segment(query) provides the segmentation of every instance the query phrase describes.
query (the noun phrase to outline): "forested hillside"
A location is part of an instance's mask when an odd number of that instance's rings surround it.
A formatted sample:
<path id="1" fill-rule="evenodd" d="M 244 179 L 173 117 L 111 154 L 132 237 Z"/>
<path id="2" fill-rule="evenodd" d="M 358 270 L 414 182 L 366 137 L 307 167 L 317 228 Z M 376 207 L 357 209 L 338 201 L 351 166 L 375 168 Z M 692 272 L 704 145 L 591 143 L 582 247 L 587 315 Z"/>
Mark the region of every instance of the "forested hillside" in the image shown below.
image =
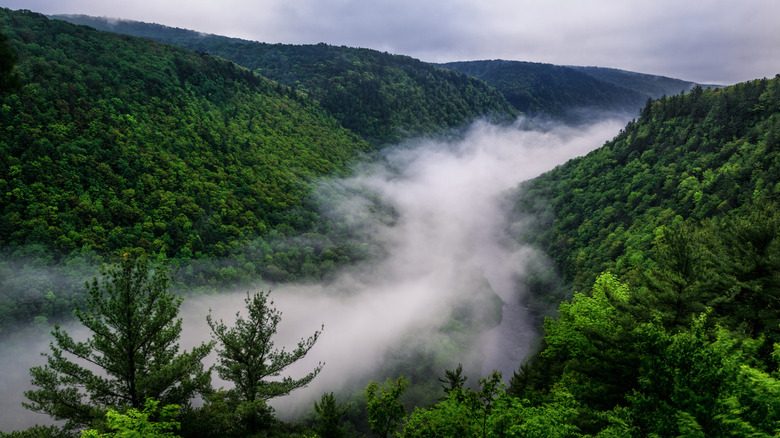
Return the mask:
<path id="1" fill-rule="evenodd" d="M 587 74 L 599 80 L 610 83 L 639 92 L 649 98 L 657 99 L 665 95 L 669 96 L 678 94 L 684 91 L 687 92 L 697 85 L 701 85 L 704 88 L 719 88 L 724 85 L 704 84 L 697 84 L 693 82 L 661 76 L 628 71 L 618 69 L 610 68 L 587 66 L 567 66 L 570 68 Z"/>
<path id="2" fill-rule="evenodd" d="M 499 420 L 511 412 L 536 412 L 568 436 L 597 433 L 606 436 L 775 436 L 780 419 L 780 313 L 777 308 L 780 289 L 780 216 L 777 212 L 780 176 L 780 76 L 713 90 L 694 89 L 688 94 L 663 98 L 652 103 L 611 142 L 584 157 L 569 162 L 523 185 L 517 207 L 521 217 L 530 214 L 543 219 L 518 237 L 542 246 L 554 259 L 567 285 L 581 292 L 559 306 L 556 318 L 544 321 L 545 335 L 541 351 L 514 375 L 505 402 L 512 406 L 494 414 Z M 538 303 L 550 299 L 548 285 L 538 278 L 528 284 Z"/>
<path id="3" fill-rule="evenodd" d="M 197 32 L 152 24 L 82 16 L 56 16 L 61 19 L 105 30 L 145 37 L 222 57 L 248 68 L 264 76 L 304 92 L 320 101 L 323 107 L 345 126 L 375 144 L 394 142 L 407 137 L 439 133 L 448 128 L 455 128 L 481 117 L 512 121 L 516 112 L 500 93 L 480 81 L 449 70 L 444 70 L 406 56 L 394 55 L 373 50 L 331 46 L 323 43 L 310 45 L 268 44 L 212 35 L 204 35 Z"/>
<path id="4" fill-rule="evenodd" d="M 318 177 L 344 174 L 359 155 L 375 148 L 345 127 L 354 122 L 363 137 L 377 144 L 457 125 L 476 116 L 512 113 L 507 103 L 483 82 L 412 60 L 368 50 L 317 46 L 267 45 L 206 36 L 200 52 L 75 25 L 30 12 L 0 11 L 0 203 L 0 332 L 16 321 L 49 329 L 51 321 L 72 315 L 93 337 L 82 343 L 58 325 L 45 358 L 30 370 L 35 389 L 26 392 L 27 408 L 67 422 L 66 427 L 36 427 L 9 436 L 71 436 L 78 429 L 90 429 L 84 436 L 144 431 L 167 436 L 360 436 L 372 432 L 379 436 L 636 437 L 778 437 L 780 414 L 780 75 L 713 90 L 697 86 L 688 92 L 647 101 L 639 116 L 604 146 L 525 183 L 509 196 L 514 222 L 508 228 L 520 242 L 540 248 L 554 260 L 550 269 L 531 271 L 522 291 L 526 303 L 543 321 L 544 336 L 535 355 L 518 367 L 507 388 L 500 375 L 464 376 L 462 367 L 440 371 L 443 378 L 428 380 L 439 352 L 400 341 L 397 356 L 378 367 L 384 370 L 410 370 L 406 376 L 366 384 L 355 404 L 341 404 L 342 394 L 324 393 L 308 419 L 292 424 L 279 421 L 267 402 L 308 384 L 323 370 L 321 362 L 296 379 L 280 373 L 315 346 L 323 327 L 301 339 L 293 350 L 276 350 L 271 339 L 282 317 L 265 291 L 246 295 L 246 314 L 224 322 L 210 312 L 206 318 L 214 342 L 202 338 L 189 350 L 180 350 L 182 297 L 170 287 L 186 284 L 188 289 L 262 279 L 279 281 L 326 277 L 336 265 L 358 259 L 368 246 L 334 243 L 347 226 L 317 216 L 312 188 Z M 532 65 L 526 82 L 506 79 L 507 88 L 532 111 L 563 115 L 569 106 L 633 105 L 636 94 L 562 67 Z M 460 333 L 495 323 L 498 308 L 487 280 L 465 286 L 474 298 L 455 310 L 442 332 Z M 226 390 L 212 386 L 204 359 L 213 348 L 219 358 L 215 374 L 236 385 Z M 191 32 L 148 25 L 152 29 L 195 45 Z M 83 280 L 103 261 L 116 261 L 83 290 Z M 253 63 L 245 68 L 213 55 L 218 51 Z M 502 80 L 504 72 L 491 62 L 474 64 Z M 370 207 L 392 220 L 395 213 L 376 203 Z M 486 315 L 477 314 L 479 299 L 490 301 Z M 385 326 L 375 310 L 367 324 Z M 75 357 L 92 363 L 85 368 L 70 361 Z M 180 271 L 172 278 L 161 261 Z M 278 75 L 278 83 L 255 74 Z M 454 344 L 442 343 L 442 350 L 455 351 Z M 326 188 L 323 197 L 341 196 Z"/>
<path id="5" fill-rule="evenodd" d="M 577 118 L 572 110 L 583 109 L 626 112 L 634 113 L 647 101 L 648 96 L 629 87 L 620 86 L 603 81 L 569 67 L 518 61 L 492 60 L 488 61 L 466 61 L 441 64 L 442 67 L 458 71 L 482 80 L 499 90 L 515 108 L 522 112 L 533 115 L 539 114 L 570 119 Z"/>
<path id="6" fill-rule="evenodd" d="M 197 268 L 181 272 L 194 283 L 234 282 L 243 277 L 264 274 L 270 279 L 285 279 L 309 260 L 309 273 L 318 277 L 321 262 L 339 260 L 345 255 L 321 252 L 333 246 L 323 241 L 316 251 L 290 253 L 283 233 L 296 230 L 312 231 L 317 219 L 311 208 L 304 208 L 316 177 L 340 173 L 361 152 L 373 148 L 339 125 L 315 100 L 227 61 L 156 42 L 77 26 L 30 12 L 0 10 L 0 26 L 16 56 L 21 91 L 0 95 L 0 240 L 1 250 L 13 260 L 30 262 L 25 267 L 70 264 L 81 254 L 93 259 L 137 248 L 156 256 L 188 261 L 198 259 Z M 4 260 L 0 319 L 13 318 L 30 319 L 40 311 L 47 289 L 57 293 L 57 304 L 70 301 L 60 282 L 69 275 L 44 280 L 38 275 L 12 275 L 17 265 Z M 210 265 L 208 261 L 228 256 L 234 260 L 224 265 Z M 252 253 L 250 260 L 236 259 L 238 250 Z M 283 245 L 281 249 L 271 247 L 262 237 Z"/>
<path id="7" fill-rule="evenodd" d="M 637 437 L 776 437 L 780 420 L 780 217 L 776 210 L 780 185 L 780 76 L 713 90 L 694 89 L 690 94 L 664 98 L 648 104 L 639 118 L 605 146 L 522 185 L 517 202 L 519 239 L 538 244 L 554 257 L 567 285 L 581 291 L 559 305 L 551 276 L 536 274 L 528 281 L 532 304 L 540 312 L 545 302 L 558 308 L 544 323 L 544 336 L 538 352 L 518 369 L 506 388 L 495 372 L 469 388 L 460 369 L 444 371 L 445 399 L 432 407 L 401 413 L 389 429 L 405 437 L 452 436 Z M 384 394 L 403 392 L 407 384 L 402 379 L 384 384 Z M 372 407 L 371 391 L 366 398 Z"/>
<path id="8" fill-rule="evenodd" d="M 578 289 L 589 286 L 600 272 L 609 269 L 623 275 L 640 266 L 645 253 L 652 246 L 655 228 L 680 220 L 701 220 L 746 212 L 777 200 L 780 193 L 780 122 L 780 78 L 743 83 L 723 89 L 705 90 L 698 87 L 686 94 L 666 97 L 648 104 L 642 111 L 639 119 L 628 124 L 614 140 L 584 157 L 575 159 L 524 185 L 518 208 L 541 216 L 540 233 L 529 232 L 527 237 L 538 236 L 534 239 L 553 256 L 566 281 Z"/>

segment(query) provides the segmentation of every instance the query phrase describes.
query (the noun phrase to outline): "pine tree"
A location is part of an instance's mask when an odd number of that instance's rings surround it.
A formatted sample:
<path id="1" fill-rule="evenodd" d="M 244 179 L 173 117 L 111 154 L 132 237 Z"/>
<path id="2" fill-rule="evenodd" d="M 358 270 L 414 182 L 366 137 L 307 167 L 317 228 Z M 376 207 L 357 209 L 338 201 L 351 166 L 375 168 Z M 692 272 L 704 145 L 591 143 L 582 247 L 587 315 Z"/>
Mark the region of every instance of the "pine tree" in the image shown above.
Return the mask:
<path id="1" fill-rule="evenodd" d="M 66 428 L 74 428 L 89 425 L 95 420 L 103 417 L 109 408 L 128 408 L 143 409 L 148 397 L 166 404 L 186 405 L 193 396 L 210 390 L 210 374 L 203 370 L 202 360 L 211 350 L 214 343 L 202 344 L 191 351 L 179 353 L 178 339 L 181 333 L 181 319 L 177 317 L 182 299 L 167 291 L 170 279 L 166 270 L 160 268 L 150 275 L 147 259 L 133 260 L 125 257 L 119 264 L 104 271 L 102 282 L 95 278 L 88 288 L 89 295 L 84 309 L 75 310 L 76 317 L 92 334 L 86 341 L 77 342 L 58 325 L 52 333 L 51 353 L 44 354 L 47 358 L 47 365 L 31 368 L 32 384 L 40 388 L 24 392 L 30 403 L 23 403 L 26 408 L 47 414 L 57 420 L 67 420 Z"/>
<path id="2" fill-rule="evenodd" d="M 314 401 L 314 409 L 319 418 L 319 422 L 315 429 L 322 438 L 339 438 L 345 436 L 344 428 L 340 425 L 342 417 L 350 407 L 337 402 L 334 393 L 333 392 L 323 394 L 319 403 Z"/>
<path id="3" fill-rule="evenodd" d="M 219 362 L 216 367 L 219 377 L 235 384 L 235 389 L 228 395 L 237 401 L 236 411 L 247 430 L 253 434 L 261 430 L 263 418 L 267 418 L 270 408 L 265 404 L 269 399 L 289 394 L 293 390 L 306 386 L 318 375 L 324 364 L 319 363 L 312 372 L 299 379 L 285 377 L 280 380 L 268 380 L 279 376 L 287 367 L 305 356 L 314 345 L 321 334 L 321 330 L 317 331 L 311 336 L 300 341 L 295 349 L 289 352 L 284 349 L 275 349 L 272 338 L 276 333 L 282 313 L 273 307 L 273 302 L 268 299 L 270 292 L 261 292 L 251 295 L 247 294 L 246 300 L 248 315 L 246 320 L 237 312 L 235 325 L 229 329 L 222 321 L 216 322 L 209 313 L 207 321 L 218 343 Z"/>
<path id="4" fill-rule="evenodd" d="M 447 396 L 453 391 L 457 390 L 461 390 L 467 379 L 467 377 L 462 375 L 463 368 L 462 364 L 458 364 L 458 367 L 454 370 L 445 370 L 445 374 L 444 378 L 439 378 L 438 381 L 442 383 L 442 388 Z"/>

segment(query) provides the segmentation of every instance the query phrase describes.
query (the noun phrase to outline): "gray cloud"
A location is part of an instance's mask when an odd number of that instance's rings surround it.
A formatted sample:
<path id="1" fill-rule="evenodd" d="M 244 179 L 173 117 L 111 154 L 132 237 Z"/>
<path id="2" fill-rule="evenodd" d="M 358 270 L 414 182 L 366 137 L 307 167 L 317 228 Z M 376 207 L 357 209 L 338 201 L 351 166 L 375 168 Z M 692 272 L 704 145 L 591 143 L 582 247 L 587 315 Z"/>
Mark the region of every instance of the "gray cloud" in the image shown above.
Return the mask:
<path id="1" fill-rule="evenodd" d="M 495 0 L 491 1 L 459 0 L 436 1 L 400 0 L 359 1 L 271 0 L 260 2 L 245 0 L 206 1 L 100 0 L 0 0 L 0 6 L 29 9 L 45 13 L 78 13 L 140 20 L 260 41 L 301 44 L 323 42 L 331 44 L 371 48 L 415 57 L 432 62 L 498 58 L 569 65 L 597 65 L 663 75 L 701 82 L 729 83 L 776 75 L 780 69 L 780 3 L 773 0 L 712 0 L 701 2 L 682 2 L 675 0 L 632 2 L 613 0 L 583 1 L 565 0 L 537 1 Z"/>

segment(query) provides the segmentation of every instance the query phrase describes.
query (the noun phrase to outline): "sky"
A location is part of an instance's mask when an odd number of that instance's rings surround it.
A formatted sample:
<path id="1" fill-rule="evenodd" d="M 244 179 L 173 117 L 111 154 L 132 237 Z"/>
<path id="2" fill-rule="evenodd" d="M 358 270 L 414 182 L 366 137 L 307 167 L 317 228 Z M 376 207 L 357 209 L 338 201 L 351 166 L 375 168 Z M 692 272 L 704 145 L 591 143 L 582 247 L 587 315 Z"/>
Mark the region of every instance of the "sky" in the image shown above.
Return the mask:
<path id="1" fill-rule="evenodd" d="M 308 44 L 320 43 L 368 48 L 415 57 L 428 62 L 440 62 L 487 59 L 503 59 L 558 64 L 608 67 L 672 77 L 701 83 L 728 84 L 764 77 L 773 77 L 780 72 L 780 0 L 476 0 L 219 0 L 0 0 L 0 6 L 12 9 L 27 9 L 46 14 L 82 14 L 150 22 L 215 34 L 271 43 Z"/>

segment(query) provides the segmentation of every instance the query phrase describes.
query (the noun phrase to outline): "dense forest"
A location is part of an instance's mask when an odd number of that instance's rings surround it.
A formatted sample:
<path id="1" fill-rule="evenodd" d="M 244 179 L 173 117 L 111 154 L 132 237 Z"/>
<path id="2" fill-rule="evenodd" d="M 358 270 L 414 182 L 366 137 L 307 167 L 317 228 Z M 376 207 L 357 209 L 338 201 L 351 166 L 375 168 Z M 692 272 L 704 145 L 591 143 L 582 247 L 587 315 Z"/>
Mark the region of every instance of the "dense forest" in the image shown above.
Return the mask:
<path id="1" fill-rule="evenodd" d="M 553 257 L 565 280 L 576 289 L 588 287 L 600 272 L 611 270 L 622 276 L 643 267 L 643 260 L 653 243 L 657 228 L 676 222 L 714 220 L 749 212 L 777 201 L 780 179 L 778 105 L 780 87 L 776 78 L 742 83 L 724 89 L 706 90 L 696 86 L 691 92 L 649 102 L 641 112 L 639 119 L 629 123 L 615 139 L 584 157 L 575 159 L 524 185 L 518 204 L 518 212 L 532 212 L 538 219 L 539 233 L 532 229 L 525 237 L 531 238 Z"/>
<path id="2" fill-rule="evenodd" d="M 27 408 L 65 423 L 2 434 L 10 437 L 81 436 L 375 436 L 636 437 L 654 436 L 771 437 L 780 434 L 780 199 L 780 75 L 713 90 L 696 86 L 688 92 L 647 101 L 640 114 L 606 145 L 525 183 L 510 195 L 514 238 L 542 249 L 555 261 L 549 271 L 534 272 L 523 284 L 528 306 L 538 315 L 545 334 L 537 350 L 504 385 L 501 375 L 465 376 L 461 367 L 439 371 L 441 379 L 424 382 L 417 376 L 367 382 L 357 399 L 326 392 L 301 422 L 281 422 L 267 403 L 318 378 L 321 363 L 298 379 L 284 377 L 283 370 L 309 352 L 322 330 L 301 339 L 291 351 L 275 349 L 271 340 L 282 317 L 264 291 L 247 295 L 245 310 L 229 322 L 206 317 L 213 337 L 186 351 L 179 349 L 181 296 L 170 291 L 177 283 L 190 289 L 258 277 L 279 280 L 325 277 L 336 266 L 362 257 L 366 246 L 333 243 L 346 226 L 317 216 L 312 188 L 318 177 L 342 174 L 374 146 L 345 128 L 343 116 L 333 117 L 324 97 L 300 83 L 293 89 L 226 60 L 144 39 L 97 31 L 29 12 L 0 10 L 0 238 L 5 260 L 0 261 L 0 326 L 70 316 L 74 297 L 80 298 L 73 316 L 93 337 L 79 342 L 58 325 L 42 365 L 30 370 L 35 389 L 25 392 Z M 201 360 L 212 351 L 220 357 L 213 371 L 235 387 L 215 389 Z M 398 124 L 388 131 L 368 125 L 362 136 L 376 142 L 396 139 Z M 80 295 L 67 289 L 105 261 L 110 262 Z M 460 122 L 432 118 L 407 133 L 431 132 Z M 360 64 L 357 52 L 402 64 L 406 58 L 350 50 L 347 61 Z M 30 275 L 37 265 L 61 269 L 59 278 Z M 351 84 L 353 69 L 330 72 Z M 443 83 L 478 84 L 457 74 Z M 344 50 L 323 45 L 306 47 L 316 53 Z M 418 369 L 430 365 L 426 358 L 413 357 Z M 79 357 L 105 372 L 70 361 Z M 439 401 L 421 404 L 420 392 Z"/>
<path id="3" fill-rule="evenodd" d="M 539 407 L 563 409 L 570 430 L 607 436 L 775 436 L 780 419 L 778 360 L 780 356 L 780 314 L 777 309 L 780 284 L 780 217 L 776 212 L 780 185 L 780 76 L 713 90 L 694 88 L 691 92 L 647 103 L 640 116 L 603 147 L 524 184 L 515 203 L 519 219 L 530 213 L 540 221 L 516 237 L 540 245 L 553 257 L 566 285 L 579 292 L 559 306 L 557 318 L 546 319 L 543 348 L 513 376 L 509 393 Z M 539 312 L 544 311 L 543 303 L 555 304 L 543 275 L 528 281 Z"/>
<path id="4" fill-rule="evenodd" d="M 268 44 L 212 35 L 206 35 L 193 31 L 153 24 L 75 15 L 57 18 L 106 30 L 149 38 L 225 58 L 271 79 L 299 90 L 316 99 L 344 126 L 376 145 L 391 143 L 406 138 L 439 133 L 448 128 L 458 128 L 477 118 L 485 117 L 499 121 L 511 121 L 517 113 L 500 93 L 483 82 L 453 71 L 441 69 L 413 58 L 374 50 L 332 46 L 323 43 L 315 45 Z"/>
<path id="5" fill-rule="evenodd" d="M 482 80 L 499 90 L 515 108 L 526 114 L 549 116 L 571 122 L 589 122 L 594 111 L 598 114 L 609 111 L 633 114 L 649 100 L 668 95 L 674 95 L 692 88 L 697 84 L 676 79 L 612 69 L 593 67 L 575 67 L 516 61 L 492 60 L 488 61 L 469 61 L 440 64 L 443 67 L 461 72 Z"/>
<path id="6" fill-rule="evenodd" d="M 603 110 L 634 112 L 647 100 L 647 96 L 628 88 L 601 81 L 569 67 L 546 64 L 515 61 L 493 60 L 495 61 L 474 61 L 446 63 L 440 66 L 461 72 L 482 80 L 499 90 L 516 109 L 530 115 L 546 115 L 562 118 L 574 118 L 573 110 L 585 108 Z"/>
<path id="7" fill-rule="evenodd" d="M 225 60 L 142 39 L 95 31 L 30 12 L 13 12 L 0 9 L 0 25 L 18 59 L 14 72 L 23 86 L 19 92 L 0 95 L 0 219 L 0 242 L 3 254 L 0 298 L 0 327 L 15 320 L 28 321 L 37 316 L 53 317 L 66 310 L 75 290 L 82 289 L 85 271 L 117 255 L 137 248 L 156 257 L 181 261 L 180 280 L 193 285 L 231 284 L 259 274 L 273 281 L 306 275 L 319 277 L 327 267 L 349 258 L 346 250 L 337 248 L 317 230 L 336 229 L 313 212 L 311 192 L 318 177 L 346 172 L 348 165 L 374 148 L 340 125 L 313 99 Z M 290 250 L 287 234 L 314 232 L 307 245 Z M 42 276 L 35 267 L 50 266 L 60 275 Z"/>
<path id="8" fill-rule="evenodd" d="M 599 80 L 636 91 L 642 94 L 647 98 L 657 99 L 665 95 L 669 96 L 678 94 L 683 91 L 688 91 L 698 85 L 704 88 L 721 88 L 723 84 L 718 85 L 714 84 L 699 84 L 689 81 L 661 76 L 628 71 L 611 68 L 588 66 L 567 66 L 570 68 L 585 73 L 594 78 Z"/>

